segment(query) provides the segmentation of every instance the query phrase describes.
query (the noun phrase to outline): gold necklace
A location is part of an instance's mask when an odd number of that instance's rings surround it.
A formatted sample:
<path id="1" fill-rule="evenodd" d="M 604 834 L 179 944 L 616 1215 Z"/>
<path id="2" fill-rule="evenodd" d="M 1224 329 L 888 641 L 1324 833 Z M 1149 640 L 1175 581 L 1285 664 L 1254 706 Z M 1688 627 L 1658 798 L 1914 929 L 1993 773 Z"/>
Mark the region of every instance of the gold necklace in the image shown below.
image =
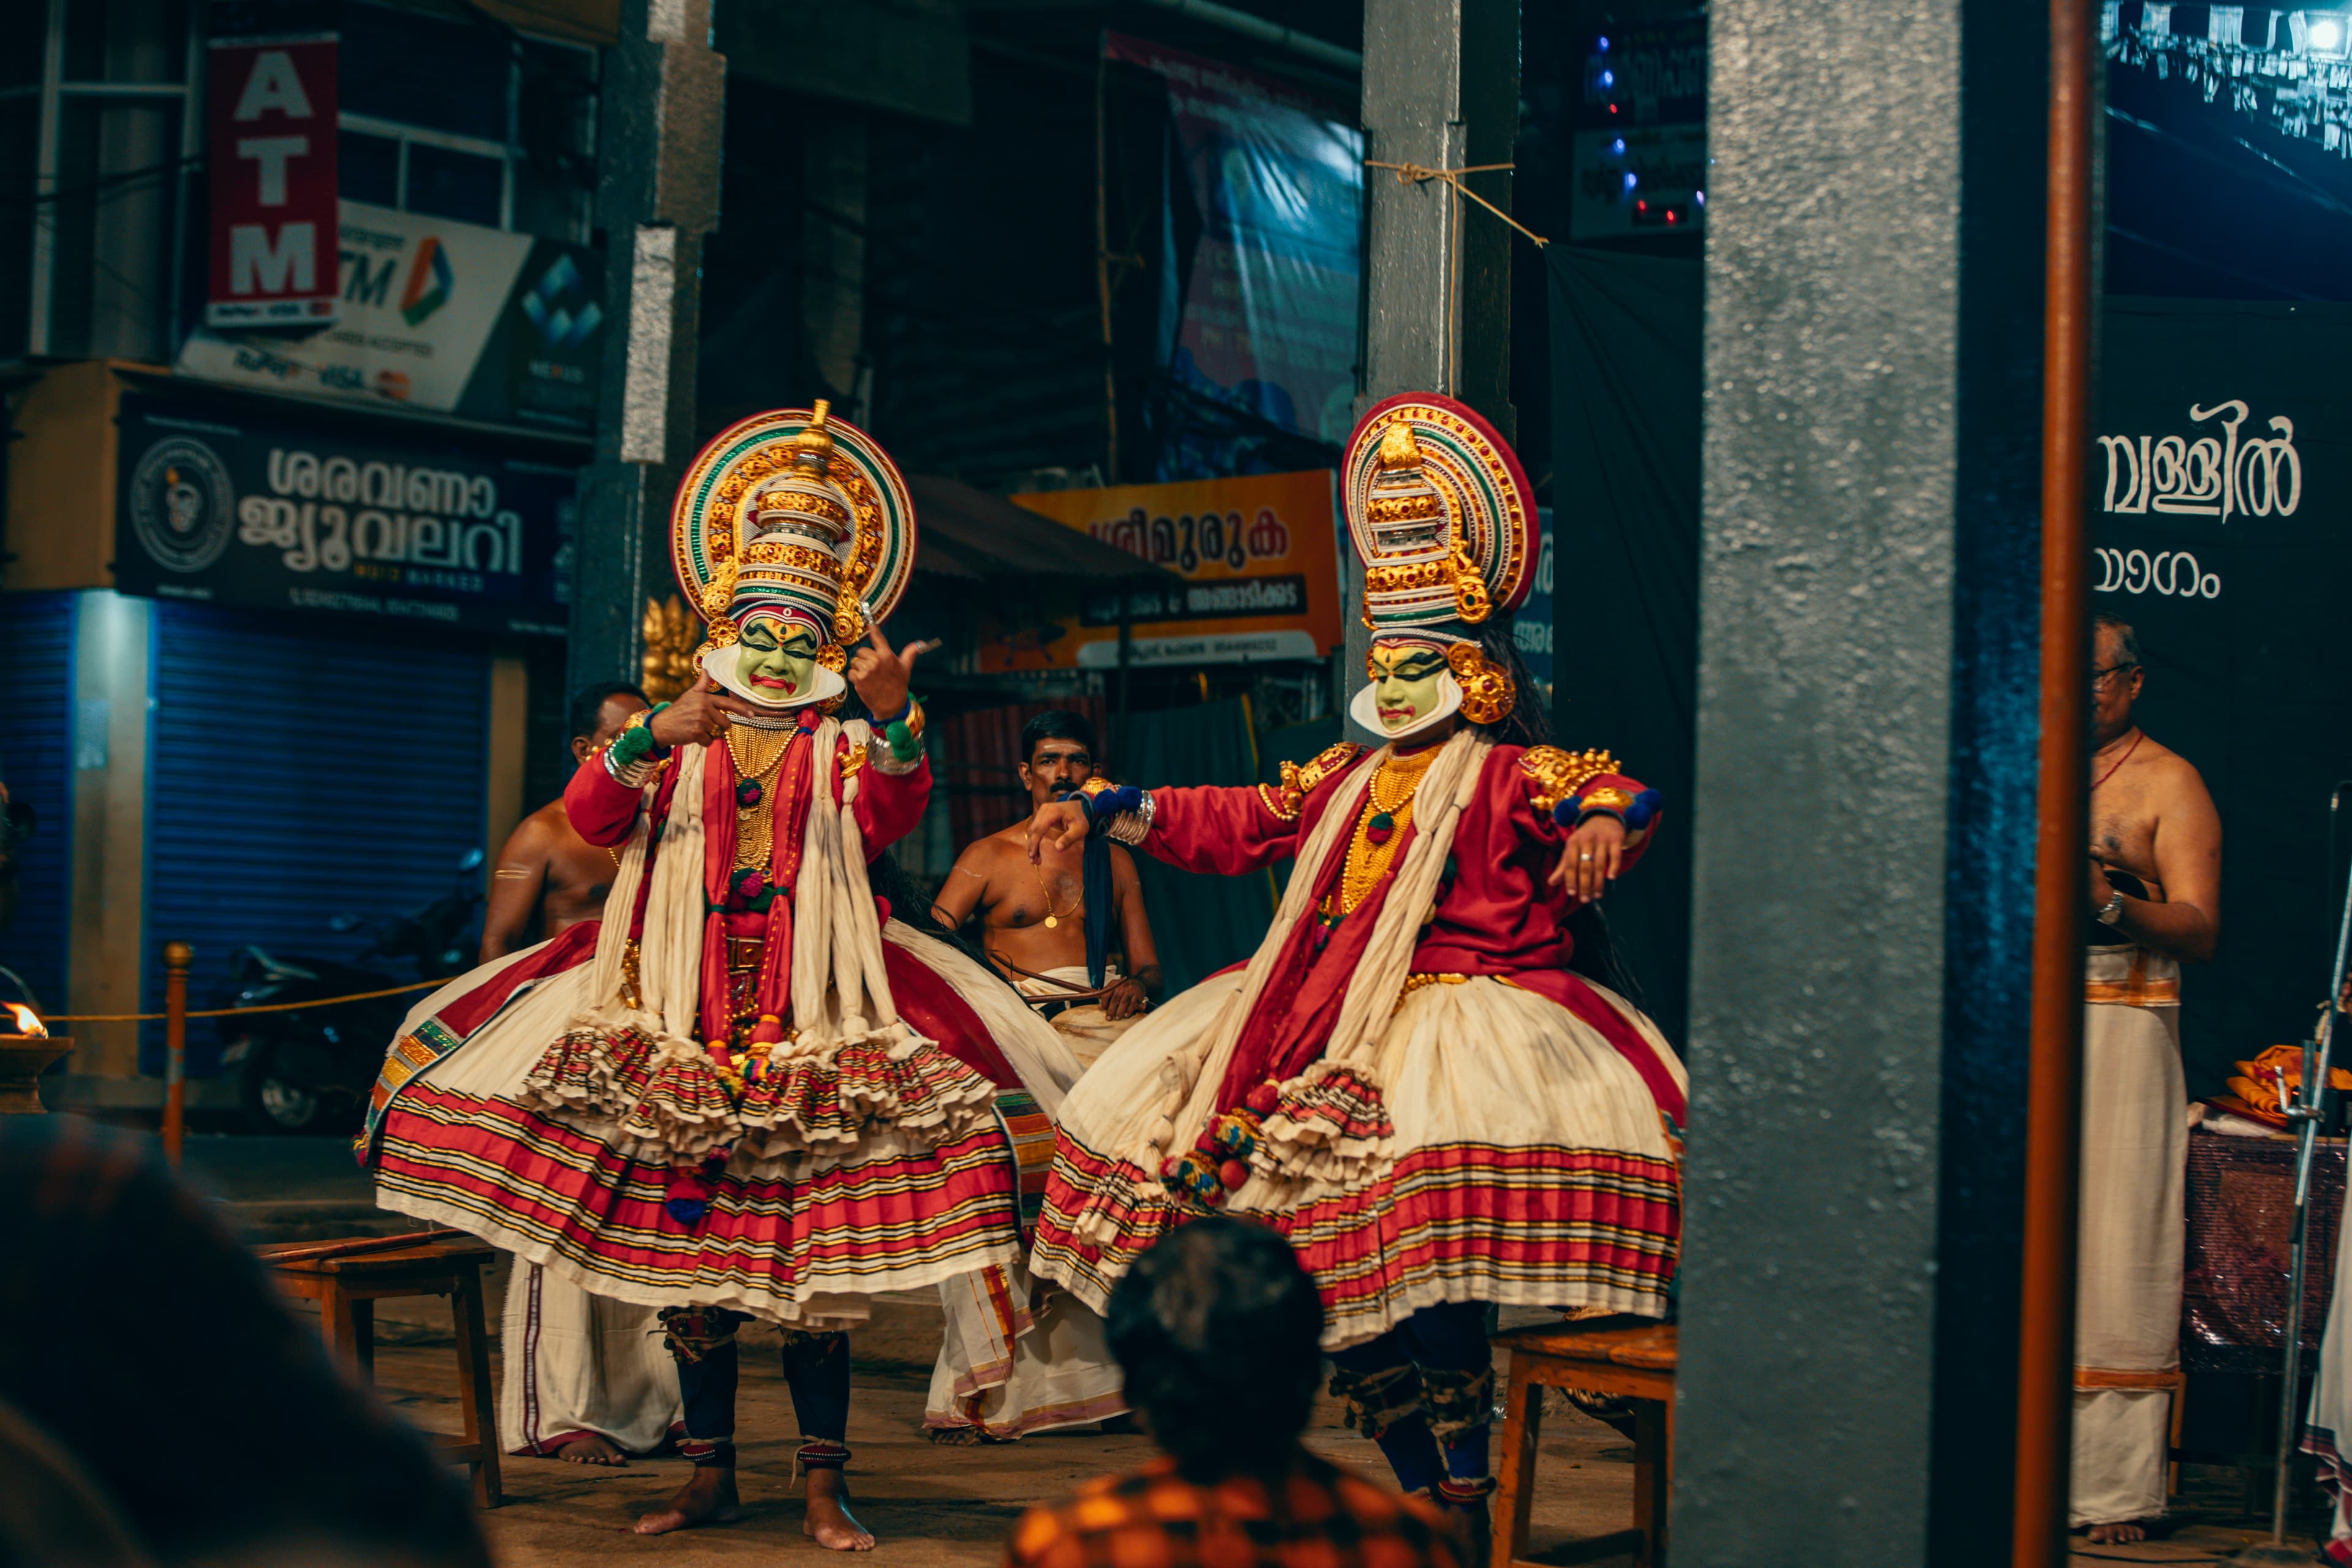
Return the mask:
<path id="1" fill-rule="evenodd" d="M 730 726 L 724 738 L 738 776 L 735 868 L 768 871 L 772 854 L 778 775 L 796 730 L 773 731 Z M 742 784 L 748 781 L 757 785 L 757 794 L 748 805 L 743 802 Z"/>
<path id="2" fill-rule="evenodd" d="M 1060 921 L 1054 909 L 1052 887 L 1041 868 L 1037 876 L 1046 904 L 1046 911 L 1043 922 L 1045 929 L 1055 929 Z M 1082 914 L 1084 910 L 1083 890 L 1078 905 L 1069 913 L 1074 916 Z"/>
<path id="3" fill-rule="evenodd" d="M 1406 828 L 1412 824 L 1415 794 L 1443 747 L 1434 744 L 1406 756 L 1391 755 L 1373 773 L 1365 806 L 1354 828 L 1343 865 L 1341 883 L 1336 896 L 1336 915 L 1349 915 L 1364 901 L 1391 870 Z"/>

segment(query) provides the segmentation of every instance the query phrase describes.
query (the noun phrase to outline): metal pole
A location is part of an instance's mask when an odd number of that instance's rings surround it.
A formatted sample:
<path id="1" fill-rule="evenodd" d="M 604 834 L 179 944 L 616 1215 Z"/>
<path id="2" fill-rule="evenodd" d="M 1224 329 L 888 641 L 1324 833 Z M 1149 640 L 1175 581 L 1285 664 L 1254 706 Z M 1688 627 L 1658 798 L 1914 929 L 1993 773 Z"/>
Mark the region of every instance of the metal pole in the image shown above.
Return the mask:
<path id="1" fill-rule="evenodd" d="M 1097 275 L 1104 372 L 1106 422 L 1106 465 L 1102 483 L 1114 486 L 1119 483 L 1119 438 L 1118 416 L 1111 258 L 1108 248 L 1107 116 L 1108 112 L 1108 57 L 1097 47 L 1095 75 L 1095 118 Z"/>
<path id="2" fill-rule="evenodd" d="M 2042 597 L 2037 839 L 2013 1548 L 2015 1568 L 2059 1568 L 2067 1556 L 2077 1226 L 2083 956 L 2080 926 L 2087 855 L 2088 594 L 2084 495 L 2091 377 L 2094 44 L 2090 0 L 2052 0 L 2046 207 L 2042 462 Z"/>
<path id="3" fill-rule="evenodd" d="M 181 1166 L 184 1136 L 185 1096 L 184 1060 L 185 1052 L 188 974 L 193 963 L 194 948 L 184 942 L 173 941 L 164 944 L 167 1052 L 162 1137 L 167 1160 L 175 1171 Z"/>
<path id="4" fill-rule="evenodd" d="M 2311 1562 L 2308 1552 L 2286 1546 L 2286 1520 L 2296 1434 L 2304 1409 L 2298 1395 L 2301 1370 L 2301 1338 L 2307 1271 L 2308 1208 L 2313 1162 L 2332 1052 L 2333 1027 L 2352 944 L 2352 878 L 2348 878 L 2329 985 L 2315 1040 L 2305 1041 L 2297 1102 L 2286 1110 L 2290 1120 L 2298 1122 L 2298 1153 L 2288 1273 L 2289 1300 L 2284 1335 L 2271 1542 L 2246 1547 L 2228 1561 L 2243 1565 Z"/>

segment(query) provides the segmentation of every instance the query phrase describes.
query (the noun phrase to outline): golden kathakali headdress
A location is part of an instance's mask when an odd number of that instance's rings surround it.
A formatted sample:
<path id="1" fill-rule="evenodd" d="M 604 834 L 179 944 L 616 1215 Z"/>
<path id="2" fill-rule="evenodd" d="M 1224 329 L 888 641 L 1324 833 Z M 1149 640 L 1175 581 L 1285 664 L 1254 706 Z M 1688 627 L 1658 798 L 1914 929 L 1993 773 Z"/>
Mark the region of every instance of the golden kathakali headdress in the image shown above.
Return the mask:
<path id="1" fill-rule="evenodd" d="M 710 629 L 698 660 L 721 684 L 734 689 L 732 646 L 741 628 L 759 615 L 811 627 L 823 647 L 818 662 L 836 672 L 846 663 L 846 648 L 887 616 L 904 593 L 916 546 L 915 514 L 903 475 L 871 437 L 832 415 L 822 399 L 811 409 L 782 409 L 746 418 L 720 433 L 702 449 L 681 483 L 673 511 L 673 559 L 681 586 Z M 838 681 L 821 683 L 837 696 Z"/>
<path id="2" fill-rule="evenodd" d="M 1342 501 L 1352 545 L 1364 567 L 1363 620 L 1379 642 L 1421 641 L 1445 653 L 1454 688 L 1437 719 L 1458 709 L 1474 722 L 1494 723 L 1508 713 L 1517 698 L 1507 671 L 1486 659 L 1477 646 L 1485 622 L 1515 612 L 1529 593 L 1538 563 L 1541 529 L 1531 487 L 1514 451 L 1486 420 L 1465 405 L 1440 395 L 1413 392 L 1383 400 L 1360 419 L 1346 447 L 1341 478 Z M 1358 700 L 1369 714 L 1369 687 Z"/>

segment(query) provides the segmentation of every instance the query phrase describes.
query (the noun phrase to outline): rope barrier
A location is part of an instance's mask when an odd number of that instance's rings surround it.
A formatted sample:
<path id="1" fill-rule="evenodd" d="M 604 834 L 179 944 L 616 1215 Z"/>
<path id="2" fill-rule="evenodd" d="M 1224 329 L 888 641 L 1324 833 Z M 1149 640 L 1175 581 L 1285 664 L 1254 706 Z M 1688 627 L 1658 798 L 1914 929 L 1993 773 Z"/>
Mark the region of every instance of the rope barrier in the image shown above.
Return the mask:
<path id="1" fill-rule="evenodd" d="M 1548 247 L 1549 239 L 1536 234 L 1464 183 L 1463 176 L 1479 173 L 1514 170 L 1514 163 L 1491 163 L 1454 169 L 1433 168 L 1409 163 L 1395 163 L 1366 159 L 1363 166 L 1391 171 L 1400 184 L 1441 181 L 1456 193 L 1480 205 L 1540 247 Z"/>
<path id="2" fill-rule="evenodd" d="M 334 997 L 226 1008 L 188 1011 L 182 1016 L 187 1018 L 211 1018 L 328 1007 L 358 1001 L 374 999 L 441 986 L 457 976 L 417 982 L 383 989 Z M 39 1015 L 44 1025 L 67 1023 L 157 1021 L 170 1016 L 166 1011 L 115 1015 Z"/>

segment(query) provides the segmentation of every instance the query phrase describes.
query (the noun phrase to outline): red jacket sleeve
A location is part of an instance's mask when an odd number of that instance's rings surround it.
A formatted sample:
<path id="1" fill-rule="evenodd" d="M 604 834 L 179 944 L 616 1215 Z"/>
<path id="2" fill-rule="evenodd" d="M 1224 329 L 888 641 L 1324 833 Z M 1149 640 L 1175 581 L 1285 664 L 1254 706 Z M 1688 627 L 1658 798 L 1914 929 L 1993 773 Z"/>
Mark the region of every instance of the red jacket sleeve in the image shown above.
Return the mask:
<path id="1" fill-rule="evenodd" d="M 931 787 L 931 776 L 927 755 L 918 759 L 912 770 L 903 773 L 888 773 L 863 760 L 862 754 L 858 760 L 859 788 L 851 806 L 864 840 L 869 860 L 911 832 L 923 817 Z M 851 759 L 850 744 L 845 739 L 841 742 L 840 760 L 845 763 Z"/>
<path id="2" fill-rule="evenodd" d="M 622 843 L 628 836 L 640 804 L 640 791 L 620 784 L 608 774 L 602 752 L 592 753 L 580 766 L 564 791 L 563 800 L 566 815 L 574 831 L 592 845 L 606 848 Z"/>
<path id="3" fill-rule="evenodd" d="M 1328 749 L 1307 764 L 1282 763 L 1280 785 L 1180 787 L 1152 791 L 1153 822 L 1140 847 L 1159 859 L 1190 871 L 1234 874 L 1263 868 L 1294 854 L 1305 825 L 1319 813 L 1307 810 L 1308 802 L 1334 789 L 1364 751 L 1361 747 L 1344 742 Z"/>

